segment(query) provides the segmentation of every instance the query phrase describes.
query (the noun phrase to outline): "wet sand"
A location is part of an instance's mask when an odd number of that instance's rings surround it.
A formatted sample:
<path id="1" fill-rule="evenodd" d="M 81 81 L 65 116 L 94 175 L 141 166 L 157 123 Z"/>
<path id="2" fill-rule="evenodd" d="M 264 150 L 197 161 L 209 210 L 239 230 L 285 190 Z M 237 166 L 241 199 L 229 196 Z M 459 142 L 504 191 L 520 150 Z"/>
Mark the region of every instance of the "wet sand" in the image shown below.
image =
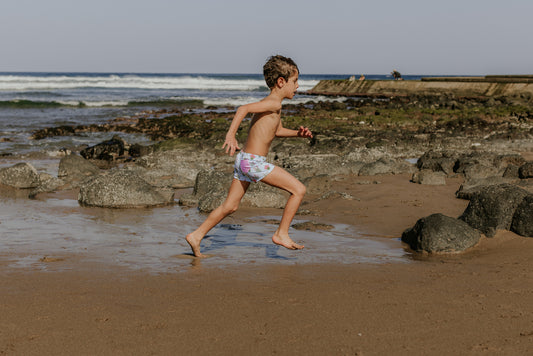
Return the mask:
<path id="1" fill-rule="evenodd" d="M 382 355 L 443 354 L 506 355 L 529 354 L 533 348 L 533 264 L 531 259 L 533 240 L 500 230 L 494 239 L 483 238 L 478 246 L 463 254 L 443 256 L 418 256 L 407 251 L 398 239 L 405 228 L 412 226 L 420 218 L 439 211 L 454 218 L 461 214 L 468 202 L 454 198 L 461 179 L 449 179 L 446 186 L 426 186 L 410 183 L 407 175 L 366 177 L 343 177 L 334 183 L 333 189 L 350 194 L 354 199 L 338 198 L 316 201 L 311 195 L 303 207 L 309 215 L 298 215 L 298 220 L 334 225 L 332 230 L 293 230 L 293 238 L 307 245 L 303 251 L 282 250 L 271 246 L 269 234 L 276 228 L 270 221 L 279 218 L 280 210 L 243 208 L 213 231 L 202 246 L 209 259 L 192 258 L 185 242 L 177 237 L 204 218 L 193 210 L 171 207 L 130 211 L 79 208 L 68 195 L 49 196 L 33 202 L 15 197 L 3 202 L 4 215 L 35 209 L 15 234 L 5 219 L 0 220 L 2 230 L 0 328 L 0 354 L 181 354 Z M 31 223 L 46 218 L 47 214 L 60 217 L 47 225 Z M 61 228 L 64 235 L 51 238 Z"/>

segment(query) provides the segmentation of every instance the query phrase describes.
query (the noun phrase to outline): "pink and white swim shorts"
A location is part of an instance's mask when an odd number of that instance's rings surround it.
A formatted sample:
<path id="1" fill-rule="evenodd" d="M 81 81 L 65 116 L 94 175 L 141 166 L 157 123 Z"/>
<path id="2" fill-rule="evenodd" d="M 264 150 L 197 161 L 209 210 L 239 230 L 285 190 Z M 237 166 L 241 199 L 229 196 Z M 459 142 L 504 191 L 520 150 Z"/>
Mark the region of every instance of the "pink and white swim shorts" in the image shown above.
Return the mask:
<path id="1" fill-rule="evenodd" d="M 247 153 L 241 150 L 236 157 L 234 168 L 234 178 L 241 181 L 252 182 L 258 182 L 270 173 L 271 173 L 275 166 L 271 164 L 266 161 L 266 157 Z"/>

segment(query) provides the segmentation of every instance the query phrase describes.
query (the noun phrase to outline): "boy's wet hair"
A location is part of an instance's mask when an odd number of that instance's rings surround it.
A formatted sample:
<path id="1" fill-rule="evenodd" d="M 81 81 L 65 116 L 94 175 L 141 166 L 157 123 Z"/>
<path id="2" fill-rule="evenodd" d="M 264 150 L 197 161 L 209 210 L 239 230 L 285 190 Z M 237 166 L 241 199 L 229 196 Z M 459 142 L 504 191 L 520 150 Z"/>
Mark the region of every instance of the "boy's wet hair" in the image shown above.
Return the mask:
<path id="1" fill-rule="evenodd" d="M 263 67 L 263 72 L 266 83 L 269 88 L 273 88 L 280 77 L 288 80 L 290 76 L 295 73 L 299 73 L 299 70 L 295 62 L 290 58 L 279 55 L 275 55 L 270 57 L 267 61 Z"/>

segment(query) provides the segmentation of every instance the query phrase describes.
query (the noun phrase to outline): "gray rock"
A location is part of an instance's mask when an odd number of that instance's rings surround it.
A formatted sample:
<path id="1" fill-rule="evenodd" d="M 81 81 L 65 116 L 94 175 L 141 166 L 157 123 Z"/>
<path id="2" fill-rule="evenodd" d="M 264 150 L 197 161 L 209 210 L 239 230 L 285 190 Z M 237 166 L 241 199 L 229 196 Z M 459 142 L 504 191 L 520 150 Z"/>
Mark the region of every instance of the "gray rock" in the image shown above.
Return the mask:
<path id="1" fill-rule="evenodd" d="M 193 195 L 201 197 L 207 194 L 212 194 L 219 191 L 226 195 L 229 189 L 233 176 L 229 174 L 224 173 L 210 169 L 202 170 L 197 174 L 195 182 L 193 191 Z"/>
<path id="2" fill-rule="evenodd" d="M 0 169 L 0 183 L 8 186 L 20 189 L 34 188 L 39 185 L 39 175 L 36 169 L 29 163 L 23 162 L 24 163 L 19 163 L 12 166 Z"/>
<path id="3" fill-rule="evenodd" d="M 157 189 L 149 184 L 139 176 L 133 172 L 125 170 L 114 170 L 105 175 L 101 175 L 87 180 L 81 184 L 78 199 L 80 205 L 117 208 L 132 208 L 154 206 L 173 203 L 173 191 L 168 189 Z"/>
<path id="4" fill-rule="evenodd" d="M 403 232 L 401 239 L 410 246 L 412 250 L 421 252 L 424 251 L 430 253 L 441 253 L 458 252 L 463 251 L 475 245 L 481 237 L 480 233 L 463 221 L 440 214 L 434 214 L 417 221 L 414 227 L 410 228 Z"/>
<path id="5" fill-rule="evenodd" d="M 35 197 L 38 193 L 52 192 L 56 190 L 60 187 L 65 184 L 64 181 L 46 173 L 39 173 L 39 185 L 29 193 L 31 194 L 28 196 L 31 198 Z"/>
<path id="6" fill-rule="evenodd" d="M 519 168 L 519 177 L 522 179 L 533 178 L 533 162 L 527 162 Z"/>
<path id="7" fill-rule="evenodd" d="M 454 152 L 448 151 L 437 152 L 433 151 L 428 151 L 419 158 L 417 162 L 417 167 L 421 170 L 426 170 L 426 169 L 438 172 L 441 171 L 448 175 L 452 175 L 454 173 L 453 169 L 458 158 L 458 154 Z"/>
<path id="8" fill-rule="evenodd" d="M 218 157 L 217 160 L 213 153 L 200 151 L 188 148 L 181 148 L 168 151 L 156 152 L 140 158 L 136 160 L 136 166 L 145 169 L 143 176 L 150 184 L 178 188 L 184 188 L 194 186 L 197 174 L 203 170 L 210 169 L 216 161 L 225 162 L 228 158 L 228 162 L 232 162 L 235 157 Z"/>
<path id="9" fill-rule="evenodd" d="M 459 156 L 455 164 L 454 168 L 454 172 L 464 174 L 467 167 L 475 165 L 479 165 L 487 167 L 494 167 L 495 154 L 488 152 L 472 152 L 470 153 Z"/>
<path id="10" fill-rule="evenodd" d="M 469 204 L 459 219 L 463 220 L 471 226 L 483 232 L 487 237 L 491 237 L 495 235 L 497 229 L 502 229 L 509 230 L 516 209 L 528 192 L 518 187 L 508 184 L 501 184 L 485 187 L 471 197 Z"/>
<path id="11" fill-rule="evenodd" d="M 199 211 L 204 213 L 208 213 L 215 209 L 223 203 L 226 197 L 226 193 L 219 191 L 214 191 L 214 192 L 200 196 L 198 200 L 198 207 Z"/>
<path id="12" fill-rule="evenodd" d="M 473 195 L 478 193 L 485 187 L 495 185 L 506 184 L 510 184 L 514 183 L 518 180 L 516 179 L 500 177 L 489 177 L 486 178 L 471 179 L 465 182 L 460 186 L 459 190 L 455 193 L 457 198 L 461 199 L 470 200 Z"/>
<path id="13" fill-rule="evenodd" d="M 71 153 L 73 154 L 67 155 L 60 160 L 58 172 L 58 178 L 64 179 L 66 181 L 82 180 L 90 176 L 100 174 L 101 170 L 95 165 L 89 161 L 78 155 Z"/>
<path id="14" fill-rule="evenodd" d="M 281 189 L 274 188 L 264 184 L 254 184 L 252 183 L 250 188 L 243 198 L 242 203 L 244 205 L 260 208 L 271 208 L 282 209 L 286 205 L 287 199 L 282 193 Z M 251 188 L 272 188 L 264 191 L 258 191 Z"/>
<path id="15" fill-rule="evenodd" d="M 512 231 L 522 236 L 533 237 L 533 194 L 528 194 L 522 201 L 518 206 L 513 217 L 511 227 L 511 231 Z"/>
<path id="16" fill-rule="evenodd" d="M 492 166 L 488 166 L 483 164 L 476 163 L 469 165 L 463 167 L 461 173 L 465 174 L 464 175 L 466 180 L 484 178 L 496 176 L 502 176 L 503 172 L 502 172 L 497 168 Z"/>
<path id="17" fill-rule="evenodd" d="M 422 171 L 415 172 L 412 177 L 411 181 L 415 183 L 426 185 L 446 185 L 446 181 L 445 179 L 446 175 L 444 172 L 440 171 L 435 172 L 430 170 L 420 170 Z"/>

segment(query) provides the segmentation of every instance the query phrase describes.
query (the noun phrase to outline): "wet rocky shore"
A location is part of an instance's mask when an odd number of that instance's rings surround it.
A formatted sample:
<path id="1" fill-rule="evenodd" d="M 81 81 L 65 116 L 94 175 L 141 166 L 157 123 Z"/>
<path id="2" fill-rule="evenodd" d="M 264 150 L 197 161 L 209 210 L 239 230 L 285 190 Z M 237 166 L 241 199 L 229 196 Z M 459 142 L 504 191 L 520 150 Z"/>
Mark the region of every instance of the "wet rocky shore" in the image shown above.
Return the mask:
<path id="1" fill-rule="evenodd" d="M 310 200 L 326 200 L 334 198 L 353 199 L 348 193 L 331 190 L 331 182 L 341 177 L 368 176 L 369 185 L 379 180 L 379 175 L 410 174 L 413 184 L 446 185 L 445 178 L 461 176 L 465 181 L 456 194 L 458 199 L 470 200 L 469 206 L 459 219 L 433 215 L 422 219 L 401 237 L 413 250 L 434 253 L 462 251 L 475 245 L 482 234 L 492 237 L 496 229 L 510 230 L 522 236 L 533 237 L 533 163 L 531 159 L 533 148 L 533 100 L 528 97 L 467 98 L 448 95 L 432 96 L 414 95 L 409 97 L 375 98 L 350 98 L 344 101 L 325 101 L 283 106 L 283 122 L 285 127 L 307 126 L 315 133 L 312 140 L 290 139 L 275 140 L 268 157 L 270 161 L 292 173 L 306 184 Z M 48 127 L 35 131 L 31 139 L 85 135 L 91 132 L 109 132 L 115 135 L 109 140 L 67 150 L 58 161 L 58 176 L 39 172 L 27 161 L 0 169 L 0 184 L 3 190 L 17 190 L 30 198 L 46 192 L 74 189 L 78 194 L 78 203 L 85 206 L 127 208 L 180 204 L 197 208 L 202 212 L 209 212 L 222 202 L 232 176 L 233 158 L 226 155 L 220 148 L 232 117 L 232 108 L 169 108 L 144 111 L 128 118 L 111 118 L 107 124 Z M 262 208 L 283 208 L 286 200 L 285 192 L 259 184 L 252 187 L 242 204 Z M 154 142 L 150 145 L 130 144 L 121 137 L 121 133 L 144 134 Z M 243 122 L 237 136 L 240 143 L 245 141 L 247 125 Z M 307 213 L 303 204 L 300 215 Z"/>

